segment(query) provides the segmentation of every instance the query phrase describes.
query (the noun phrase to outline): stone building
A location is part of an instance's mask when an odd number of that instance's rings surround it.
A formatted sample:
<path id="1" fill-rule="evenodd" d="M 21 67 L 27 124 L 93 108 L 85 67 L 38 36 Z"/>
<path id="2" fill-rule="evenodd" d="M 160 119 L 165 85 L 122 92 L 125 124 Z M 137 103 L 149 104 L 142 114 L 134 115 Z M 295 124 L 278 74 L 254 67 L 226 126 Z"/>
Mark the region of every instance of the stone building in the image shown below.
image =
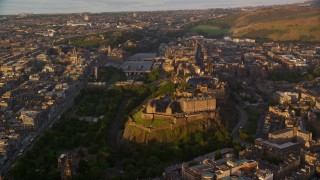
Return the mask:
<path id="1" fill-rule="evenodd" d="M 294 92 L 284 92 L 276 91 L 273 95 L 273 100 L 278 103 L 280 104 L 289 103 L 289 104 L 292 103 L 298 102 L 299 98 L 299 94 Z"/>
<path id="2" fill-rule="evenodd" d="M 255 148 L 259 154 L 260 154 L 266 157 L 279 159 L 282 160 L 284 159 L 286 154 L 292 153 L 296 151 L 301 147 L 300 143 L 287 142 L 282 144 L 279 144 L 271 142 L 270 141 L 259 138 L 258 137 L 255 141 Z"/>
<path id="3" fill-rule="evenodd" d="M 154 99 L 148 101 L 144 109 L 141 114 L 141 118 L 145 120 L 163 119 L 167 120 L 171 120 L 175 123 L 186 122 L 196 120 L 213 119 L 216 115 L 216 98 L 210 96 L 208 97 L 186 98 L 182 98 L 178 100 L 172 100 L 168 97 L 161 97 Z"/>
<path id="4" fill-rule="evenodd" d="M 126 57 L 126 53 L 123 49 L 117 48 L 112 49 L 109 45 L 108 50 L 108 61 L 124 61 L 125 57 Z"/>
<path id="5" fill-rule="evenodd" d="M 307 131 L 298 130 L 298 129 L 299 128 L 295 127 L 291 129 L 284 129 L 269 133 L 268 137 L 269 141 L 273 143 L 282 144 L 288 142 L 300 142 L 304 143 L 312 140 L 312 133 Z"/>
<path id="6" fill-rule="evenodd" d="M 294 137 L 294 133 L 292 129 L 284 129 L 274 132 L 268 134 L 268 138 L 270 142 L 274 143 L 281 144 L 288 142 L 292 142 Z"/>
<path id="7" fill-rule="evenodd" d="M 285 156 L 285 158 L 282 164 L 280 164 L 278 170 L 275 174 L 275 179 L 281 179 L 291 173 L 298 168 L 300 164 L 300 160 L 301 161 L 299 156 L 296 156 L 292 154 L 288 154 L 290 155 Z"/>
<path id="8" fill-rule="evenodd" d="M 199 180 L 228 179 L 234 177 L 238 177 L 238 175 L 245 175 L 248 177 L 253 173 L 249 173 L 253 171 L 258 167 L 258 161 L 244 159 L 240 160 L 224 158 L 224 159 L 214 161 L 209 159 L 204 160 L 201 164 L 193 166 L 188 166 L 187 164 L 183 164 L 181 169 L 182 179 L 187 180 Z"/>
<path id="9" fill-rule="evenodd" d="M 258 180 L 273 180 L 273 176 L 274 176 L 272 172 L 270 170 L 266 169 L 266 170 L 259 169 L 258 168 L 257 173 L 256 175 Z"/>
<path id="10" fill-rule="evenodd" d="M 216 109 L 216 98 L 212 97 L 196 97 L 192 98 L 184 98 L 180 100 L 180 102 L 181 110 L 185 113 L 193 113 L 207 111 L 215 111 Z"/>

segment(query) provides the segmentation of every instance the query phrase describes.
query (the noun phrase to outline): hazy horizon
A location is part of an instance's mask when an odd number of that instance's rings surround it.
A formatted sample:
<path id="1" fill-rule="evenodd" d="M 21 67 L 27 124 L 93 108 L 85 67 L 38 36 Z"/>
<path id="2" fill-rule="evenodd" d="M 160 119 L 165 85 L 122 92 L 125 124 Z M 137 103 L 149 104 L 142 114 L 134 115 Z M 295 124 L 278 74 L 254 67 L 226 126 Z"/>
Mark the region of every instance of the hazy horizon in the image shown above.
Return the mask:
<path id="1" fill-rule="evenodd" d="M 196 9 L 223 8 L 232 8 L 250 6 L 275 5 L 285 4 L 289 4 L 305 2 L 305 0 L 267 0 L 269 1 L 261 0 L 196 0 L 198 1 L 190 0 L 161 0 L 163 1 L 155 0 L 84 0 L 54 0 L 56 1 L 48 0 L 0 0 L 0 15 L 10 15 L 22 13 L 48 14 L 59 13 L 74 13 L 89 12 L 93 13 L 108 12 L 133 11 L 144 11 L 167 10 Z"/>

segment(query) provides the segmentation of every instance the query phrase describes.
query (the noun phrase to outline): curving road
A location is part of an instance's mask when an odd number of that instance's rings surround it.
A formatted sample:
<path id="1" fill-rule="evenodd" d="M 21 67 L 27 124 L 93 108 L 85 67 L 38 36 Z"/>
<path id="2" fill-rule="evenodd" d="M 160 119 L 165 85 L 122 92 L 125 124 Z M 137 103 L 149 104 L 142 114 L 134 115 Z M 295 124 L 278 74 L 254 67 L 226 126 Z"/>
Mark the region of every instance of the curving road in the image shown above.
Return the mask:
<path id="1" fill-rule="evenodd" d="M 239 142 L 244 146 L 247 147 L 253 145 L 249 143 L 241 140 L 239 137 L 238 132 L 240 128 L 244 127 L 248 119 L 248 117 L 247 112 L 242 108 L 244 107 L 241 107 L 237 104 L 235 104 L 237 110 L 239 115 L 239 121 L 237 125 L 232 129 L 232 135 L 233 139 Z"/>

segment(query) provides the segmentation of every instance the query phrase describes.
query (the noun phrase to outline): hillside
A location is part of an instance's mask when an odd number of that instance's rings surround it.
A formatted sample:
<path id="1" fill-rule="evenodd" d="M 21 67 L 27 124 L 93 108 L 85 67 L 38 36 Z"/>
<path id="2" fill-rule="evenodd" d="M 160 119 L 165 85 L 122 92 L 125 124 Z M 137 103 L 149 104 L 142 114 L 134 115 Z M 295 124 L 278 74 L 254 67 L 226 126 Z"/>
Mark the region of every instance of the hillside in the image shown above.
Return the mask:
<path id="1" fill-rule="evenodd" d="M 282 41 L 294 40 L 307 41 L 320 41 L 320 9 L 311 7 L 291 6 L 282 6 L 278 7 L 274 7 L 262 8 L 254 11 L 242 12 L 239 17 L 235 20 L 234 25 L 231 30 L 234 36 L 254 38 L 269 38 L 273 40 Z"/>
<path id="2" fill-rule="evenodd" d="M 297 40 L 302 41 L 320 41 L 320 7 L 309 7 L 293 5 L 286 5 L 284 6 L 273 6 L 240 11 L 236 10 L 230 12 L 224 17 L 212 19 L 207 19 L 191 24 L 186 28 L 192 32 L 197 32 L 203 35 L 210 35 L 210 32 L 207 32 L 208 27 L 214 27 L 215 29 L 219 29 L 229 30 L 230 34 L 236 37 L 254 38 L 261 39 L 271 39 L 275 41 L 293 41 Z M 224 34 L 228 36 L 228 33 Z"/>
<path id="3" fill-rule="evenodd" d="M 187 136 L 196 132 L 200 132 L 208 130 L 208 129 L 216 127 L 214 123 L 203 120 L 204 121 L 199 121 L 193 122 L 185 126 L 174 128 L 173 130 L 167 129 L 165 129 L 153 132 L 148 132 L 144 130 L 134 126 L 132 126 L 128 123 L 126 123 L 125 128 L 123 135 L 123 139 L 126 140 L 132 141 L 138 143 L 147 143 L 151 141 L 157 141 L 155 142 L 165 143 L 172 142 L 172 141 L 186 138 Z"/>
<path id="4" fill-rule="evenodd" d="M 150 132 L 141 128 L 135 126 L 134 123 L 130 123 L 130 120 L 126 123 L 123 135 L 123 141 L 129 141 L 139 143 L 146 143 L 154 141 L 162 143 L 166 143 L 181 139 L 184 139 L 192 134 L 199 132 L 215 131 L 222 127 L 230 128 L 235 126 L 238 121 L 238 116 L 236 108 L 233 101 L 229 97 L 224 104 L 219 102 L 218 103 L 219 108 L 218 115 L 215 120 L 199 120 L 191 122 L 187 125 L 183 126 L 177 126 L 172 129 L 168 128 L 160 128 L 169 124 L 168 123 L 164 124 L 163 121 L 155 120 L 155 123 L 147 124 L 142 122 L 134 116 L 133 118 L 137 123 L 146 127 L 152 125 L 155 129 L 159 128 L 159 130 L 154 130 Z"/>

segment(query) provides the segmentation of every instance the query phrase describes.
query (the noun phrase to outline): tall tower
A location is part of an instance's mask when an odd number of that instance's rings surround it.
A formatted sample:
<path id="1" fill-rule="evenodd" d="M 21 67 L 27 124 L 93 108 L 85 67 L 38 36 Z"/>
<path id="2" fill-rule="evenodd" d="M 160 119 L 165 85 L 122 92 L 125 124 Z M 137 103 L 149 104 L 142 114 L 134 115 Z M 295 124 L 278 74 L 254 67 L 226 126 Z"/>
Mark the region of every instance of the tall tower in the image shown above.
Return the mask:
<path id="1" fill-rule="evenodd" d="M 203 64 L 204 58 L 204 54 L 202 50 L 202 46 L 199 44 L 198 43 L 197 49 L 196 56 L 195 54 L 196 65 L 198 65 L 203 72 Z"/>
<path id="2" fill-rule="evenodd" d="M 96 65 L 94 68 L 94 77 L 96 81 L 98 78 L 98 67 Z"/>
<path id="3" fill-rule="evenodd" d="M 73 64 L 74 64 L 78 63 L 78 59 L 77 54 L 75 47 L 74 48 L 71 55 L 70 60 Z"/>
<path id="4" fill-rule="evenodd" d="M 207 69 L 209 74 L 211 75 L 213 71 L 212 61 L 210 60 L 207 65 Z"/>

